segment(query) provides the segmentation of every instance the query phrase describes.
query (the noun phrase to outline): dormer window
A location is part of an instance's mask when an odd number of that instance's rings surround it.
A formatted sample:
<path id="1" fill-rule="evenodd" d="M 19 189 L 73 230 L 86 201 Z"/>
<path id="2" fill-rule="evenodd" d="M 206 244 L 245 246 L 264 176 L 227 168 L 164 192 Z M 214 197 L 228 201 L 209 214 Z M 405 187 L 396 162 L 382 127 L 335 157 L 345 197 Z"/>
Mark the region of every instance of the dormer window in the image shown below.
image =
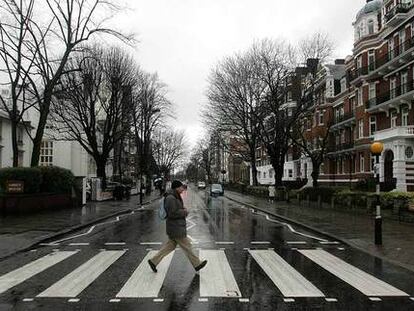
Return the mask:
<path id="1" fill-rule="evenodd" d="M 368 34 L 370 35 L 374 34 L 374 22 L 371 18 L 369 21 L 368 19 Z"/>

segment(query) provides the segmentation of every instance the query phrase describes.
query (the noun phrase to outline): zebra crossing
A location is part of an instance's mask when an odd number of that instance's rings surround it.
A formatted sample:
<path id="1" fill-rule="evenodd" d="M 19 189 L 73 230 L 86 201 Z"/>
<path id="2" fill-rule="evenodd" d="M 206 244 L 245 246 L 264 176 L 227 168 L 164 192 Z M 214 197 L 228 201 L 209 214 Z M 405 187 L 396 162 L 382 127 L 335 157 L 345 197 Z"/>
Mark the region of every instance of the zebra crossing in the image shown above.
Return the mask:
<path id="1" fill-rule="evenodd" d="M 407 293 L 348 263 L 323 249 L 302 249 L 296 251 L 313 265 L 318 266 L 349 286 L 354 288 L 371 300 L 381 297 L 410 297 Z M 247 255 L 258 265 L 265 276 L 269 278 L 285 299 L 290 302 L 296 298 L 320 298 L 329 301 L 337 301 L 333 298 L 327 298 L 327 294 L 318 288 L 318 284 L 314 284 L 292 266 L 273 249 L 248 249 Z M 81 294 L 87 288 L 93 285 L 101 275 L 111 270 L 112 265 L 128 252 L 128 250 L 102 250 L 52 284 L 48 284 L 46 289 L 34 296 L 35 299 L 54 298 L 66 298 L 75 303 Z M 248 301 L 248 297 L 244 296 L 233 272 L 225 250 L 221 249 L 200 249 L 200 257 L 208 260 L 208 265 L 199 274 L 199 291 L 200 301 L 215 297 L 228 298 L 237 298 L 241 301 Z M 164 259 L 158 267 L 158 273 L 153 273 L 148 266 L 147 260 L 153 256 L 156 251 L 150 249 L 143 258 L 137 258 L 135 270 L 127 278 L 112 301 L 119 301 L 123 299 L 138 299 L 149 298 L 163 300 L 160 296 L 162 286 L 167 277 L 172 260 L 177 251 L 173 252 Z M 47 273 L 47 269 L 60 264 L 64 261 L 79 254 L 81 250 L 67 251 L 57 250 L 5 274 L 0 276 L 0 300 L 2 294 L 27 281 L 32 280 L 41 273 Z"/>

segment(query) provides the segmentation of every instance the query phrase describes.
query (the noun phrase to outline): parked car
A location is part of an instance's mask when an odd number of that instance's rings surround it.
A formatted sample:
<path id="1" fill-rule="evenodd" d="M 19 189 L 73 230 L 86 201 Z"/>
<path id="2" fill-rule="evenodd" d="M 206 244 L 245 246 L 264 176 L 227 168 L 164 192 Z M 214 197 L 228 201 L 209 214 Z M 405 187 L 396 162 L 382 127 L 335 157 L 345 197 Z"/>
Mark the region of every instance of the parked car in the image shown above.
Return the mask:
<path id="1" fill-rule="evenodd" d="M 199 190 L 200 189 L 205 189 L 206 187 L 206 183 L 202 181 L 199 181 L 197 186 Z"/>
<path id="2" fill-rule="evenodd" d="M 210 195 L 214 197 L 219 196 L 223 196 L 224 194 L 224 190 L 221 184 L 212 184 L 210 190 Z"/>

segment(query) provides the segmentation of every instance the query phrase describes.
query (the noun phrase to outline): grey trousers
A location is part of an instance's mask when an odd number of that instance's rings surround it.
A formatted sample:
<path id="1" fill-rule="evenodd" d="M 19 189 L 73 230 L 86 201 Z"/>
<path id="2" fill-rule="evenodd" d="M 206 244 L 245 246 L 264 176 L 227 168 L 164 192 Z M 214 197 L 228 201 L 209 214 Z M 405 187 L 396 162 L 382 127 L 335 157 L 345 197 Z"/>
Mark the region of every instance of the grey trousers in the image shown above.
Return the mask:
<path id="1" fill-rule="evenodd" d="M 173 239 L 169 239 L 162 247 L 159 251 L 151 260 L 156 266 L 160 263 L 162 259 L 174 250 L 175 250 L 176 246 L 179 245 L 191 263 L 194 268 L 200 265 L 201 261 L 193 252 L 190 240 L 186 236 L 185 238 Z"/>

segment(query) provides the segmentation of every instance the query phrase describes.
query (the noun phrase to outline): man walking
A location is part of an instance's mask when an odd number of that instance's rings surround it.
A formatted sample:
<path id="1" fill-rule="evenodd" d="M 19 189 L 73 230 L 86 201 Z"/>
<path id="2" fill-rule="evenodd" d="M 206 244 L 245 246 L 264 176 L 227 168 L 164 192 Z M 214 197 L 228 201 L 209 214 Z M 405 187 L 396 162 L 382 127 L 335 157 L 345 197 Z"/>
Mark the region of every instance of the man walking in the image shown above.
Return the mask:
<path id="1" fill-rule="evenodd" d="M 275 195 L 275 187 L 271 184 L 270 186 L 269 184 L 268 191 L 269 203 L 274 203 Z"/>
<path id="2" fill-rule="evenodd" d="M 188 212 L 186 208 L 184 208 L 183 201 L 181 197 L 181 193 L 186 190 L 186 186 L 178 180 L 174 180 L 171 185 L 171 189 L 166 192 L 165 197 L 164 204 L 167 214 L 166 229 L 169 240 L 164 244 L 159 252 L 152 258 L 148 262 L 153 272 L 157 272 L 156 268 L 163 258 L 175 249 L 178 244 L 184 252 L 196 271 L 198 271 L 203 268 L 207 264 L 206 260 L 201 261 L 192 251 L 191 243 L 187 236 L 186 229 L 186 219 Z"/>

